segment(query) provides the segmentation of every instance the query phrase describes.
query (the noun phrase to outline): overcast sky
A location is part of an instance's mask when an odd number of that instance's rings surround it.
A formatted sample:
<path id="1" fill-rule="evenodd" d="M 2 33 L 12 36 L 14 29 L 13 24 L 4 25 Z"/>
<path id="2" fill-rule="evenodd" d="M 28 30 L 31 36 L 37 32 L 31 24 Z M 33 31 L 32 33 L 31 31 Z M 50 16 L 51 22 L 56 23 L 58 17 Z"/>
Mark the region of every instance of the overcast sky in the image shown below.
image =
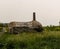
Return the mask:
<path id="1" fill-rule="evenodd" d="M 37 22 L 38 20 L 41 24 L 42 22 L 42 25 L 58 25 L 59 24 L 60 16 L 60 0 L 0 0 L 0 22 L 4 22 L 5 23 L 13 21 L 21 21 L 19 22 L 31 21 L 32 19 L 33 14 L 32 16 L 33 12 L 37 12 L 36 13 Z"/>

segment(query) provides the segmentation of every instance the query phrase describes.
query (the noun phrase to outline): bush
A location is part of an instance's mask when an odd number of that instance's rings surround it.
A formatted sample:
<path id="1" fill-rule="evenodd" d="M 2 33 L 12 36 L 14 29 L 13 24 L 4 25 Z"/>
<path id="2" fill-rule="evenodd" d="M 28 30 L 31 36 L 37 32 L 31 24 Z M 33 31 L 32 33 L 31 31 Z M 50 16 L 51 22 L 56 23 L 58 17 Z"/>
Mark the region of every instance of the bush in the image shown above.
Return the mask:
<path id="1" fill-rule="evenodd" d="M 15 43 L 14 42 L 16 41 L 9 41 L 6 46 L 7 49 L 14 49 L 15 47 Z"/>
<path id="2" fill-rule="evenodd" d="M 3 27 L 0 27 L 0 32 L 3 32 Z"/>
<path id="3" fill-rule="evenodd" d="M 34 28 L 34 30 L 38 32 L 42 32 L 43 30 L 43 28 Z"/>
<path id="4" fill-rule="evenodd" d="M 0 43 L 0 49 L 2 49 L 5 45 L 2 43 Z"/>
<path id="5" fill-rule="evenodd" d="M 27 43 L 23 41 L 20 41 L 19 43 L 19 47 L 22 49 L 28 48 L 27 47 Z"/>
<path id="6" fill-rule="evenodd" d="M 60 28 L 56 28 L 55 31 L 60 31 Z"/>

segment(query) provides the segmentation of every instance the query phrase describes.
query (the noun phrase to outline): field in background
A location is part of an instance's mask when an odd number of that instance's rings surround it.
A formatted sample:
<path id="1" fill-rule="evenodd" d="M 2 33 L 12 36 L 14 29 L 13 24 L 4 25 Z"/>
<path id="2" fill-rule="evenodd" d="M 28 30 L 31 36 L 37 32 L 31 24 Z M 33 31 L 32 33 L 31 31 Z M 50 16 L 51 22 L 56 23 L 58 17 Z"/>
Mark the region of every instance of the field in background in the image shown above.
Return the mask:
<path id="1" fill-rule="evenodd" d="M 39 32 L 34 33 L 30 32 L 32 33 L 24 33 L 26 32 L 18 34 L 13 34 L 5 33 L 1 35 L 0 33 L 1 37 L 0 35 L 0 49 L 60 49 L 60 31 L 45 31 L 38 33 Z"/>

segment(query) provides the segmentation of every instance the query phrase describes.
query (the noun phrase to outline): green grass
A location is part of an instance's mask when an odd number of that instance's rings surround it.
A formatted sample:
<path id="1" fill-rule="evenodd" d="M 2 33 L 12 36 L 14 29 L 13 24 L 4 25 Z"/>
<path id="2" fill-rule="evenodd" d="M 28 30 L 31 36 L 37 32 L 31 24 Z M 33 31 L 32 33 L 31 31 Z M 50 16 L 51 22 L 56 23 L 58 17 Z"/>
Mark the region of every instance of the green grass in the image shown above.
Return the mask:
<path id="1" fill-rule="evenodd" d="M 0 43 L 0 49 L 60 49 L 60 31 L 43 31 L 45 32 L 37 33 L 39 32 L 35 33 L 27 33 L 23 32 L 25 33 L 15 34 L 10 34 L 6 33 L 0 36 L 0 41 L 1 45 Z"/>

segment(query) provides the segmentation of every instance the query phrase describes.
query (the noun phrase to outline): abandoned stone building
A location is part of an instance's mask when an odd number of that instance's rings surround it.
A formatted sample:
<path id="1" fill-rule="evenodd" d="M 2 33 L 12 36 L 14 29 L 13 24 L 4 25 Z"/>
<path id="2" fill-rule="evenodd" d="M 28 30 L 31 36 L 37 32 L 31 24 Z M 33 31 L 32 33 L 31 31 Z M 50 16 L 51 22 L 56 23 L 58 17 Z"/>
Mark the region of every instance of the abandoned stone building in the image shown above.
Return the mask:
<path id="1" fill-rule="evenodd" d="M 36 14 L 37 13 L 33 12 L 33 20 L 29 22 L 10 22 L 8 25 L 10 34 L 11 33 L 19 33 L 25 31 L 30 31 L 34 30 L 37 31 L 41 31 L 42 29 L 42 27 L 41 22 L 40 24 L 37 20 L 36 22 Z"/>

